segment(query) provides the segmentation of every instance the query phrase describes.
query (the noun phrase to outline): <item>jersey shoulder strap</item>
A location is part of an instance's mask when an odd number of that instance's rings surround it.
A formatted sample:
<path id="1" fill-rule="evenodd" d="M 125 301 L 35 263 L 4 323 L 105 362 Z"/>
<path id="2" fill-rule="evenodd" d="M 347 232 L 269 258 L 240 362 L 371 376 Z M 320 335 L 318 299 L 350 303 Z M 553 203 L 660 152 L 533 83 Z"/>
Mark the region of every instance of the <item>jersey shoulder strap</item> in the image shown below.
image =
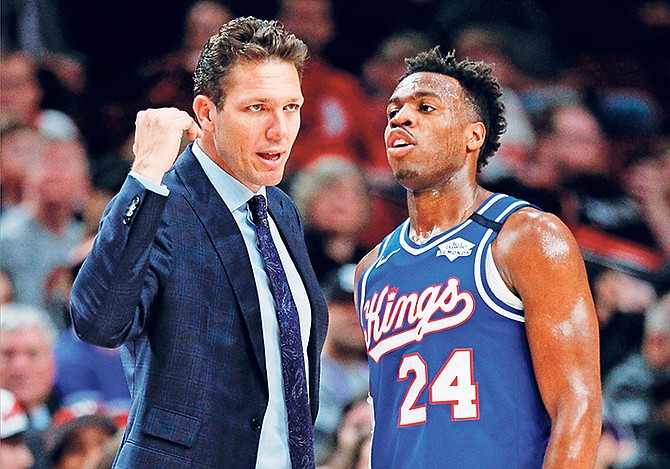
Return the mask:
<path id="1" fill-rule="evenodd" d="M 539 207 L 524 200 L 500 193 L 496 193 L 489 197 L 479 209 L 472 214 L 469 218 L 476 223 L 494 231 L 499 232 L 507 218 L 516 211 L 524 207 L 532 207 L 541 210 Z"/>

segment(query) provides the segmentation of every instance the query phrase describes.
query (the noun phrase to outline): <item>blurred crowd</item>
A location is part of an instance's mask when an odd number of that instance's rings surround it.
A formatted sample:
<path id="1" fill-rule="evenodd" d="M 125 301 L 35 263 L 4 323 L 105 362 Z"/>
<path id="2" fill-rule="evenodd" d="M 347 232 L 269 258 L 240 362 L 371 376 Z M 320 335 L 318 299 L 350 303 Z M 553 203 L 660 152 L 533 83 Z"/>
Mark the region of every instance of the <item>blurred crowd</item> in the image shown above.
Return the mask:
<path id="1" fill-rule="evenodd" d="M 508 125 L 500 150 L 480 174 L 483 186 L 523 198 L 558 216 L 571 227 L 584 254 L 600 324 L 604 419 L 597 469 L 670 468 L 670 85 L 670 2 L 666 0 L 569 0 L 558 2 L 535 0 L 381 0 L 167 1 L 158 6 L 148 0 L 97 2 L 78 0 L 2 0 L 2 48 L 0 77 L 1 202 L 0 223 L 0 379 L 2 412 L 0 464 L 3 468 L 109 468 L 130 402 L 119 352 L 82 343 L 72 331 L 67 304 L 73 278 L 89 250 L 104 208 L 122 184 L 130 168 L 135 114 L 143 108 L 169 106 L 191 111 L 192 75 L 202 45 L 227 19 L 246 14 L 278 19 L 308 45 L 311 57 L 304 73 L 302 125 L 281 187 L 293 197 L 302 212 L 311 259 L 329 303 L 330 328 L 323 356 L 321 407 L 316 426 L 316 454 L 319 468 L 366 468 L 370 434 L 366 353 L 353 300 L 353 269 L 362 256 L 407 217 L 404 189 L 396 184 L 386 162 L 384 136 L 386 102 L 404 68 L 404 58 L 437 44 L 461 57 L 493 63 L 502 87 Z"/>

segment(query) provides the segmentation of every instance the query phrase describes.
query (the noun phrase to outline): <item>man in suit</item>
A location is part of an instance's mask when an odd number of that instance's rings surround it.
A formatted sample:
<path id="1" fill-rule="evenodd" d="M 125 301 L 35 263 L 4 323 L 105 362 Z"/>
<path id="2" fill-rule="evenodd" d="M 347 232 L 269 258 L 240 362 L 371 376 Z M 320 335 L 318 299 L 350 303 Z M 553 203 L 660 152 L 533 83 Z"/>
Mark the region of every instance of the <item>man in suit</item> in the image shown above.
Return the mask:
<path id="1" fill-rule="evenodd" d="M 75 331 L 83 339 L 105 347 L 121 346 L 132 399 L 128 423 L 114 466 L 118 468 L 262 468 L 314 467 L 311 434 L 318 407 L 319 359 L 327 327 L 326 305 L 308 259 L 299 212 L 288 196 L 273 186 L 279 183 L 300 123 L 301 94 L 300 77 L 307 51 L 301 40 L 285 32 L 279 23 L 247 17 L 235 19 L 223 26 L 204 48 L 195 75 L 194 121 L 187 113 L 173 108 L 138 112 L 134 148 L 135 158 L 130 175 L 106 210 L 94 245 L 75 282 L 70 300 Z M 297 444 L 291 429 L 294 389 L 284 393 L 286 358 L 280 313 L 288 300 L 298 312 L 299 332 L 291 340 L 302 348 L 292 359 L 305 360 L 297 370 L 310 401 L 304 401 L 308 435 Z M 278 294 L 274 284 L 278 275 L 261 252 L 261 231 L 251 197 L 259 195 L 267 199 L 270 231 L 292 301 Z M 175 161 L 183 131 L 194 141 Z M 305 453 L 296 457 L 293 447 L 300 442 Z"/>

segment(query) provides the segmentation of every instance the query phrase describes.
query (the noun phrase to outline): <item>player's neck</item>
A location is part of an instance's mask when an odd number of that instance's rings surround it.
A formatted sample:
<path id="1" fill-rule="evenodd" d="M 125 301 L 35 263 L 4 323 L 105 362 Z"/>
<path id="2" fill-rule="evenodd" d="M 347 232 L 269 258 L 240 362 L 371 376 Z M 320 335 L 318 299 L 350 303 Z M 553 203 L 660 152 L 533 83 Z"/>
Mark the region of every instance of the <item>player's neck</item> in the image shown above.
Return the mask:
<path id="1" fill-rule="evenodd" d="M 438 189 L 433 189 L 419 193 L 408 193 L 408 208 L 410 219 L 410 237 L 419 244 L 438 234 L 447 231 L 465 221 L 478 207 L 490 193 L 476 184 L 463 184 L 456 187 L 452 185 Z"/>

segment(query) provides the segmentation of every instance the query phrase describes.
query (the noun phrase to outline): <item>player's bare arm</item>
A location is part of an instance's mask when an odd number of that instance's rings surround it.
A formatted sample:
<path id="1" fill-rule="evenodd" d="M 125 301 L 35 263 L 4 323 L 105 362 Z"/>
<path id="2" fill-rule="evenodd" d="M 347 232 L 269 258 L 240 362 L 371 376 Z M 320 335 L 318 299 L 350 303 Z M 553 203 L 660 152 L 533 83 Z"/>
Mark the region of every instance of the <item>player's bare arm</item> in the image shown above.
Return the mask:
<path id="1" fill-rule="evenodd" d="M 359 280 L 362 274 L 377 260 L 379 249 L 379 245 L 378 245 L 365 255 L 359 262 L 355 271 L 354 285 L 356 286 L 359 284 Z M 354 299 L 357 310 L 358 308 L 358 288 L 354 288 Z"/>
<path id="2" fill-rule="evenodd" d="M 552 431 L 544 462 L 544 469 L 569 468 L 593 468 L 601 429 L 601 399 L 598 333 L 596 314 L 588 285 L 584 264 L 578 246 L 568 228 L 555 216 L 526 207 L 509 217 L 493 246 L 493 257 L 507 285 L 522 299 L 525 312 L 527 334 L 536 378 L 543 401 L 552 421 Z"/>

